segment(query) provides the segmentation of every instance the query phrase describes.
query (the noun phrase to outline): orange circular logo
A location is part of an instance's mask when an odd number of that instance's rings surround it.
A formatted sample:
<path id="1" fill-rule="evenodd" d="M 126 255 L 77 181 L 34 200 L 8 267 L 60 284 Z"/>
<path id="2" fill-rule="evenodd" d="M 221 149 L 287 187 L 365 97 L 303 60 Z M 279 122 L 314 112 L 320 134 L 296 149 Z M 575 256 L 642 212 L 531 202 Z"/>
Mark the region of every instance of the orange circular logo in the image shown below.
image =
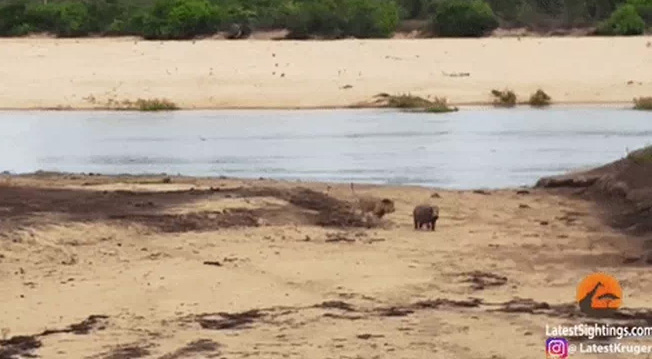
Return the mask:
<path id="1" fill-rule="evenodd" d="M 613 277 L 604 273 L 593 273 L 582 280 L 577 289 L 576 299 L 583 311 L 606 310 L 617 310 L 622 304 L 622 290 L 617 280 Z"/>

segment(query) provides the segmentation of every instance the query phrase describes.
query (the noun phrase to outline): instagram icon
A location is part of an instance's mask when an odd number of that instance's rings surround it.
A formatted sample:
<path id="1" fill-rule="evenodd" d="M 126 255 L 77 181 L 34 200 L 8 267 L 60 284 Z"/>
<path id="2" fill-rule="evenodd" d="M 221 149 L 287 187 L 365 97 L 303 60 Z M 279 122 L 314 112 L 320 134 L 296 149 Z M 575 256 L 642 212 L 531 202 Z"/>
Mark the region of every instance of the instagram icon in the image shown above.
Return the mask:
<path id="1" fill-rule="evenodd" d="M 568 341 L 564 338 L 555 338 L 551 337 L 546 340 L 546 358 L 555 359 L 563 359 L 568 358 L 568 351 L 569 345 Z"/>

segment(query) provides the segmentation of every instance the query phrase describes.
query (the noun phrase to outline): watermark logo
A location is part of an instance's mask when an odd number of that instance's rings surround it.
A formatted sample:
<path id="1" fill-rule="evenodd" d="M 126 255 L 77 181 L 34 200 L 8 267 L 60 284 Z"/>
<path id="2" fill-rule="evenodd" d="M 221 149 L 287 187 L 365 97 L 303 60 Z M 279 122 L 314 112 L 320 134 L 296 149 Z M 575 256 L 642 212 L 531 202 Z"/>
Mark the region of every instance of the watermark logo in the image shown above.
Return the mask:
<path id="1" fill-rule="evenodd" d="M 565 338 L 561 338 L 551 337 L 546 340 L 546 358 L 553 359 L 564 359 L 568 358 L 569 347 L 569 343 Z"/>
<path id="2" fill-rule="evenodd" d="M 580 310 L 587 315 L 593 317 L 607 317 L 614 313 L 622 304 L 622 290 L 618 281 L 613 277 L 604 273 L 593 273 L 582 280 L 577 289 L 576 299 L 579 305 Z"/>

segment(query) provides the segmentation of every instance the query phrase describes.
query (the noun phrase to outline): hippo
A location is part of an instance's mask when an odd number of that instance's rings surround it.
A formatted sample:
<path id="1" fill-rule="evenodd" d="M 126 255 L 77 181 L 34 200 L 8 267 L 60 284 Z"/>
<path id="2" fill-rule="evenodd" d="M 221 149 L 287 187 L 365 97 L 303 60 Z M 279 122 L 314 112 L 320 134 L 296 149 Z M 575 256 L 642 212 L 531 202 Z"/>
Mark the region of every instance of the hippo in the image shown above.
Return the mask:
<path id="1" fill-rule="evenodd" d="M 424 224 L 432 231 L 436 230 L 435 229 L 436 222 L 439 216 L 439 208 L 436 206 L 422 204 L 415 207 L 413 211 L 414 227 L 416 229 L 421 229 Z"/>

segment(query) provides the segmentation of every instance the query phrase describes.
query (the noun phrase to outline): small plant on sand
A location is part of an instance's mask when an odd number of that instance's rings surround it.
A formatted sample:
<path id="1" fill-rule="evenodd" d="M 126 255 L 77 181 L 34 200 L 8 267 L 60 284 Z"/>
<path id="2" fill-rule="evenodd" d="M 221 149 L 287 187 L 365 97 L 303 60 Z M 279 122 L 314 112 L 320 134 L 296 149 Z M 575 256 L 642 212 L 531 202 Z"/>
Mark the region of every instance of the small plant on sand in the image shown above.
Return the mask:
<path id="1" fill-rule="evenodd" d="M 131 111 L 129 110 L 148 111 L 168 111 L 175 110 L 179 109 L 177 105 L 170 101 L 166 99 L 139 99 L 135 101 L 125 100 L 121 101 L 117 101 L 111 98 L 107 103 L 109 108 L 113 108 L 119 110 L 124 110 Z"/>
<path id="2" fill-rule="evenodd" d="M 648 97 L 642 97 L 636 98 L 632 101 L 634 101 L 634 109 L 641 110 L 652 110 L 652 96 Z"/>
<path id="3" fill-rule="evenodd" d="M 386 107 L 406 109 L 411 109 L 420 110 L 424 112 L 441 113 L 457 111 L 457 108 L 449 106 L 446 98 L 440 97 L 436 97 L 432 100 L 409 94 L 391 95 L 383 93 L 378 95 L 377 97 L 381 97 L 386 103 Z"/>
<path id="4" fill-rule="evenodd" d="M 430 101 L 421 97 L 408 94 L 401 94 L 393 96 L 391 95 L 387 96 L 387 106 L 394 108 L 424 108 L 428 107 L 431 103 Z"/>
<path id="5" fill-rule="evenodd" d="M 175 110 L 179 109 L 177 105 L 171 101 L 166 99 L 138 99 L 135 104 L 137 109 L 141 111 L 168 111 Z"/>
<path id="6" fill-rule="evenodd" d="M 431 103 L 430 105 L 425 108 L 425 112 L 435 113 L 439 113 L 452 112 L 458 111 L 458 108 L 449 106 L 446 98 L 439 97 L 435 97 L 435 98 Z"/>
<path id="7" fill-rule="evenodd" d="M 495 89 L 490 92 L 495 97 L 493 102 L 494 106 L 503 107 L 515 107 L 517 98 L 515 93 L 511 90 L 507 89 L 503 90 L 497 90 Z"/>
<path id="8" fill-rule="evenodd" d="M 528 103 L 532 106 L 535 107 L 542 107 L 550 105 L 551 101 L 551 97 L 541 89 L 538 89 L 535 93 L 531 95 Z"/>

